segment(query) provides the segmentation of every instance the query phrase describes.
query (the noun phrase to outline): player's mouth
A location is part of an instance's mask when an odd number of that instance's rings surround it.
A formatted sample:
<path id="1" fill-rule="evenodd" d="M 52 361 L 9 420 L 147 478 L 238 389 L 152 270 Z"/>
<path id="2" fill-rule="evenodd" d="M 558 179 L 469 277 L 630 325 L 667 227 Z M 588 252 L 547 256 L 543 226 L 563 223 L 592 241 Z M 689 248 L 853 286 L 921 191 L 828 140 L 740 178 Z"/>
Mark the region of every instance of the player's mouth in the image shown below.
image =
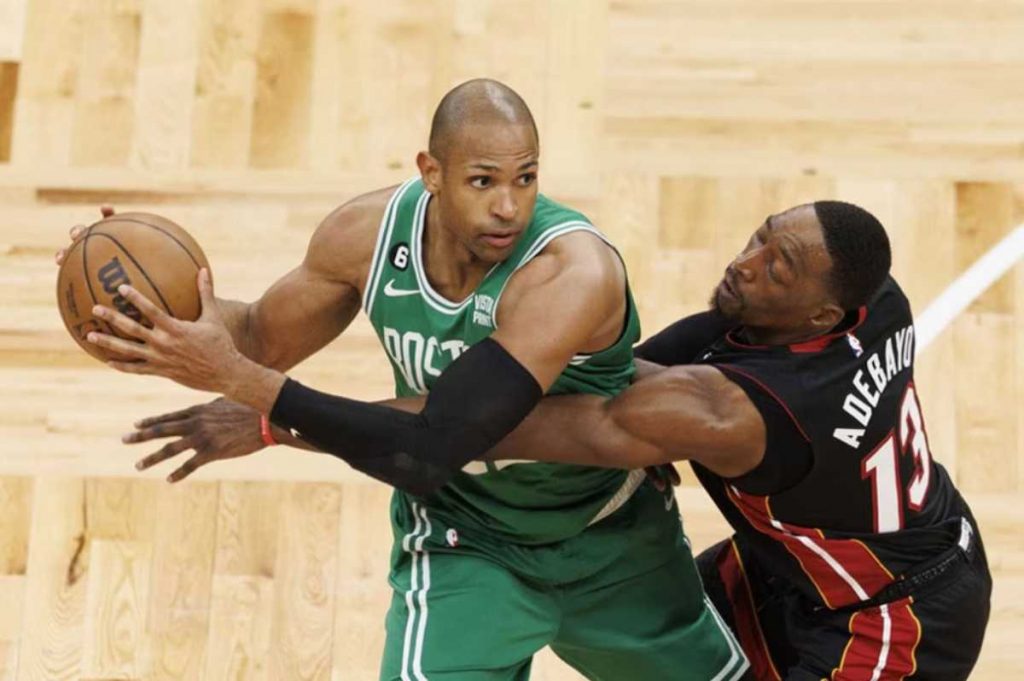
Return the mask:
<path id="1" fill-rule="evenodd" d="M 719 286 L 720 291 L 730 298 L 738 300 L 739 296 L 733 285 L 731 284 L 727 275 L 723 277 L 723 278 Z"/>
<path id="2" fill-rule="evenodd" d="M 518 232 L 513 232 L 509 233 L 489 233 L 482 236 L 483 241 L 491 247 L 499 250 L 508 248 L 514 244 L 520 233 Z"/>

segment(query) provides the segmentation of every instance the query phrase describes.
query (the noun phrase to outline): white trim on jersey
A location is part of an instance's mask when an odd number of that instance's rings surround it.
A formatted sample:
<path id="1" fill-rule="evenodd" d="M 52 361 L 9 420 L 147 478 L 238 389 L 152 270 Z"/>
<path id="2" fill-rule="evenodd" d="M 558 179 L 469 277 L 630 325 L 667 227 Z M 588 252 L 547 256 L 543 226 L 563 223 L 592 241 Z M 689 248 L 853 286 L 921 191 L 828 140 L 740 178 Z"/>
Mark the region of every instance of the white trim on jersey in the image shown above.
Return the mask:
<path id="1" fill-rule="evenodd" d="M 882 672 L 887 665 L 891 642 L 891 636 L 892 624 L 888 604 L 883 604 L 879 606 L 883 621 L 882 643 L 878 661 L 872 674 L 871 681 L 879 681 Z"/>
<path id="2" fill-rule="evenodd" d="M 646 478 L 646 472 L 641 469 L 630 470 L 630 471 L 620 487 L 590 521 L 588 527 L 606 518 L 623 506 L 629 500 Z"/>
<path id="3" fill-rule="evenodd" d="M 430 584 L 430 575 L 429 552 L 423 551 L 423 543 L 431 533 L 431 524 L 427 516 L 426 509 L 413 502 L 412 506 L 415 522 L 413 530 L 403 538 L 402 549 L 411 555 L 412 562 L 410 582 L 410 589 L 404 594 L 408 614 L 402 652 L 401 677 L 402 681 L 427 681 L 422 671 L 422 653 L 428 612 L 426 599 Z M 421 557 L 422 563 L 423 587 L 419 587 L 419 570 Z M 416 627 L 417 600 L 422 613 Z M 415 642 L 413 642 L 413 630 L 416 630 Z M 408 673 L 411 665 L 413 677 Z M 424 533 L 420 536 L 421 528 Z"/>
<path id="4" fill-rule="evenodd" d="M 423 550 L 424 540 L 431 535 L 432 530 L 430 521 L 427 515 L 426 508 L 421 506 L 419 510 L 426 527 L 424 535 L 417 540 L 417 552 L 421 554 L 423 583 L 419 596 L 419 605 L 421 612 L 416 641 L 416 647 L 413 659 L 413 672 L 417 681 L 426 681 L 422 668 L 423 645 L 428 617 L 427 594 L 430 588 L 431 581 L 430 562 L 430 553 Z"/>
<path id="5" fill-rule="evenodd" d="M 572 220 L 550 226 L 531 246 L 512 272 L 506 279 L 494 300 L 493 309 L 493 318 L 496 330 L 497 324 L 498 308 L 502 294 L 516 272 L 527 264 L 555 239 L 561 236 L 577 231 L 585 231 L 593 233 L 614 249 L 610 242 L 590 223 L 580 220 Z"/>
<path id="6" fill-rule="evenodd" d="M 476 291 L 471 292 L 464 300 L 456 303 L 445 298 L 435 291 L 431 285 L 427 276 L 422 253 L 422 245 L 426 219 L 426 212 L 431 195 L 425 192 L 418 201 L 414 218 L 411 238 L 412 264 L 419 286 L 422 299 L 435 310 L 444 314 L 453 315 L 460 313 L 473 301 Z M 481 281 L 481 285 L 500 264 L 496 263 L 487 273 Z"/>
<path id="7" fill-rule="evenodd" d="M 395 223 L 401 198 L 409 188 L 418 178 L 414 177 L 401 184 L 392 195 L 387 204 L 378 229 L 377 239 L 364 293 L 364 311 L 369 318 L 376 296 L 376 290 L 387 259 L 388 246 Z"/>
<path id="8" fill-rule="evenodd" d="M 415 504 L 414 506 L 415 525 L 413 530 L 403 538 L 402 545 L 404 551 L 411 554 L 412 558 L 410 589 L 405 592 L 405 601 L 407 609 L 407 621 L 403 647 L 401 670 L 402 681 L 412 681 L 407 673 L 410 651 L 410 646 L 415 616 L 415 609 L 413 601 L 413 593 L 417 590 L 418 576 L 418 563 L 416 554 L 410 550 L 410 540 L 421 531 L 421 519 L 415 512 Z"/>
<path id="9" fill-rule="evenodd" d="M 821 558 L 851 589 L 860 600 L 868 600 L 869 596 L 856 579 L 844 568 L 842 564 L 822 547 L 806 536 L 789 533 L 780 522 L 771 517 L 770 521 L 773 527 L 784 533 L 794 536 L 797 540 Z"/>
<path id="10" fill-rule="evenodd" d="M 709 598 L 705 594 L 704 601 L 707 608 L 726 641 L 731 653 L 730 658 L 725 665 L 710 681 L 737 681 L 749 667 L 749 661 L 731 630 L 726 624 Z M 738 662 L 740 667 L 734 668 Z"/>

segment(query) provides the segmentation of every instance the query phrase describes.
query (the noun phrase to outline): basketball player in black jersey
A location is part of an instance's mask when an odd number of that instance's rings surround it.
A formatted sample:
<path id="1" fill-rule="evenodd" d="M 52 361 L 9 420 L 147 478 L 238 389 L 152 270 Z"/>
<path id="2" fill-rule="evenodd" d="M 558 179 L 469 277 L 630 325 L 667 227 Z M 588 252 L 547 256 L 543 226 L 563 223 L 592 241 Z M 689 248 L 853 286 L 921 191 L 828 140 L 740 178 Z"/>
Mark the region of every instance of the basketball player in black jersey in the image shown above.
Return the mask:
<path id="1" fill-rule="evenodd" d="M 585 395 L 546 399 L 521 426 L 491 453 L 492 458 L 522 458 L 527 452 L 541 459 L 632 468 L 689 459 L 700 481 L 735 530 L 733 537 L 705 551 L 698 560 L 707 592 L 740 637 L 756 679 L 828 680 L 966 679 L 977 659 L 989 614 L 991 581 L 976 522 L 942 466 L 933 460 L 913 378 L 914 328 L 908 300 L 889 274 L 890 242 L 881 224 L 862 208 L 839 202 L 817 202 L 769 217 L 729 267 L 713 295 L 712 310 L 678 321 L 636 349 L 638 357 L 663 365 L 611 401 Z"/>

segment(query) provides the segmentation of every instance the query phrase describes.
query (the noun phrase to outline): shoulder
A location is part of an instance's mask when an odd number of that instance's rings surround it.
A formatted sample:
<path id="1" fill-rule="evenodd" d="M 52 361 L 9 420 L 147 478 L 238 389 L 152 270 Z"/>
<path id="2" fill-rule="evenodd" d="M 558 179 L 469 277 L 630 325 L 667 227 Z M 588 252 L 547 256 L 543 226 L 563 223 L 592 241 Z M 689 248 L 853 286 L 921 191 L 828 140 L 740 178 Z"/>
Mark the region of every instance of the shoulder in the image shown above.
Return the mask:
<path id="1" fill-rule="evenodd" d="M 543 194 L 538 194 L 531 222 L 534 226 L 545 229 L 567 223 L 580 223 L 591 224 L 590 220 L 581 212 L 558 202 Z"/>
<path id="2" fill-rule="evenodd" d="M 620 258 L 613 248 L 592 230 L 578 230 L 559 236 L 544 246 L 542 250 L 515 275 L 514 279 L 521 279 L 523 284 L 531 285 L 543 282 L 557 277 L 576 286 L 596 287 L 600 289 L 608 289 L 621 295 L 625 282 L 625 269 Z"/>
<path id="3" fill-rule="evenodd" d="M 689 397 L 689 402 L 680 401 L 674 403 L 673 408 L 690 408 L 694 405 L 699 405 L 707 418 L 728 439 L 734 439 L 738 435 L 744 438 L 751 428 L 764 430 L 764 423 L 762 415 L 745 390 L 727 374 L 713 366 L 696 364 L 669 367 L 635 385 L 639 386 L 648 381 L 658 393 Z"/>
<path id="4" fill-rule="evenodd" d="M 664 388 L 700 395 L 709 409 L 724 420 L 750 414 L 746 409 L 755 409 L 745 391 L 725 373 L 715 366 L 698 364 L 687 364 L 665 368 L 649 380 L 656 381 Z"/>
<path id="5" fill-rule="evenodd" d="M 322 220 L 310 240 L 304 264 L 308 268 L 331 278 L 361 285 L 373 256 L 380 224 L 388 203 L 398 186 L 392 186 L 357 196 L 334 210 Z"/>

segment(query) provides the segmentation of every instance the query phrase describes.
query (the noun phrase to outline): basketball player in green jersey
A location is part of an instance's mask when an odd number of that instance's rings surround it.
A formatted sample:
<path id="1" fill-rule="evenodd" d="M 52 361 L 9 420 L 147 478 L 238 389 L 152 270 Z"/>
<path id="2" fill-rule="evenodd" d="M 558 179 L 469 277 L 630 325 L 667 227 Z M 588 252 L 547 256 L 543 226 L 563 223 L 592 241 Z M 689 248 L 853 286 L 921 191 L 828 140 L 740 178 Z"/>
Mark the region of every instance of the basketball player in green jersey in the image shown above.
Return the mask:
<path id="1" fill-rule="evenodd" d="M 301 433 L 298 439 L 278 428 L 277 438 L 343 454 L 353 466 L 398 486 L 391 510 L 395 536 L 390 581 L 394 588 L 381 679 L 527 679 L 533 654 L 545 645 L 591 679 L 734 679 L 744 673 L 746 660 L 704 595 L 670 495 L 665 496 L 644 482 L 644 473 L 531 462 L 469 463 L 517 425 L 545 392 L 614 395 L 628 386 L 639 325 L 621 260 L 584 216 L 537 194 L 538 142 L 532 115 L 517 94 L 494 81 L 471 81 L 448 93 L 438 108 L 431 130 L 430 151 L 417 157 L 421 178 L 358 198 L 329 215 L 312 239 L 305 262 L 251 305 L 213 299 L 209 278 L 200 277 L 205 312 L 196 324 L 172 320 L 131 289 L 124 292 L 156 326 L 150 331 L 105 308 L 97 314 L 142 344 L 97 333 L 91 340 L 139 360 L 113 365 L 126 372 L 164 375 L 191 387 L 220 392 Z M 280 374 L 339 335 L 363 304 L 393 366 L 398 396 L 429 394 L 423 412 L 414 416 L 318 393 Z M 146 467 L 188 449 L 195 411 L 160 419 L 148 436 L 186 435 L 143 462 Z M 206 410 L 238 432 L 259 422 L 242 407 L 221 403 Z M 410 476 L 408 458 L 428 449 L 444 453 Z M 182 467 L 181 478 L 204 461 L 194 459 Z"/>

